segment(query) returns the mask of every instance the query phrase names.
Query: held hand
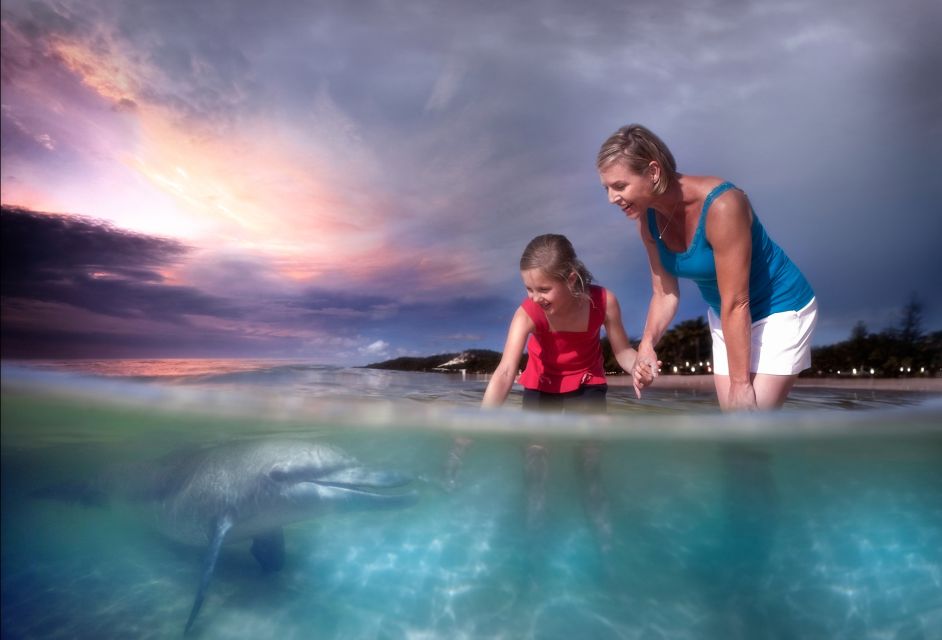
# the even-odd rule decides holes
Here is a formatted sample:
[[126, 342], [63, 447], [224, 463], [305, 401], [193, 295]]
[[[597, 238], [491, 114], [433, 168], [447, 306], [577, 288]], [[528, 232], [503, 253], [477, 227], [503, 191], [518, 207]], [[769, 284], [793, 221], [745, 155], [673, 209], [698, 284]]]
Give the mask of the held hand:
[[637, 398], [641, 399], [641, 390], [651, 385], [659, 373], [661, 361], [657, 359], [656, 353], [652, 351], [643, 356], [639, 354], [635, 362], [632, 372], [633, 384]]

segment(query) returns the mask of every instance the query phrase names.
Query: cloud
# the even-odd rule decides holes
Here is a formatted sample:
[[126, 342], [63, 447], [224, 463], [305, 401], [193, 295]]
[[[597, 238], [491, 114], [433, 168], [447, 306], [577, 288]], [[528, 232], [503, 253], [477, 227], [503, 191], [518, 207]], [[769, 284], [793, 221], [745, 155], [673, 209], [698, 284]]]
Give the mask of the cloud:
[[378, 340], [358, 349], [362, 355], [372, 357], [382, 357], [387, 356], [390, 344], [382, 340]]
[[3, 231], [3, 297], [61, 303], [111, 316], [152, 318], [180, 321], [188, 314], [232, 317], [239, 314], [231, 305], [200, 293], [191, 287], [166, 284], [162, 270], [170, 268], [182, 258], [188, 249], [176, 241], [122, 231], [99, 221], [79, 217], [44, 214], [3, 206], [2, 215]]
[[[450, 335], [480, 336], [481, 343], [498, 348], [521, 289], [515, 263], [526, 241], [542, 232], [566, 233], [600, 281], [618, 293], [630, 334], [640, 333], [650, 292], [645, 255], [633, 229], [604, 201], [592, 163], [598, 144], [622, 123], [644, 121], [669, 142], [685, 173], [726, 177], [747, 190], [763, 223], [808, 276], [820, 297], [824, 341], [844, 337], [859, 317], [890, 316], [912, 289], [926, 297], [926, 326], [942, 323], [942, 305], [932, 279], [942, 268], [935, 246], [942, 224], [934, 213], [942, 192], [932, 169], [942, 163], [942, 90], [932, 74], [941, 59], [942, 10], [931, 0], [814, 3], [809, 0], [644, 2], [533, 0], [511, 4], [404, 2], [327, 3], [279, 2], [277, 11], [256, 2], [229, 3], [12, 0], [3, 4], [3, 203], [96, 215], [129, 229], [182, 240], [189, 248], [170, 262], [139, 266], [123, 260], [124, 280], [99, 278], [82, 285], [114, 301], [82, 303], [90, 311], [147, 306], [131, 294], [147, 285], [170, 297], [159, 308], [180, 321], [179, 309], [205, 306], [201, 322], [227, 323], [226, 335], [280, 336], [306, 344], [386, 340], [395, 349], [433, 349]], [[693, 288], [684, 288], [678, 320], [703, 313], [704, 306]]]
[[[207, 335], [193, 326], [190, 319], [199, 316], [235, 320], [243, 315], [242, 309], [223, 298], [207, 295], [192, 287], [168, 283], [166, 274], [185, 257], [188, 248], [176, 241], [123, 231], [103, 222], [82, 217], [45, 214], [4, 206], [0, 218], [2, 225], [3, 354], [23, 356], [48, 352], [68, 342], [73, 346], [64, 350], [72, 354], [83, 344], [91, 351], [112, 339], [107, 351], [113, 353], [120, 345], [148, 349], [147, 345], [163, 341], [164, 347], [195, 342], [186, 338]], [[220, 343], [223, 337], [209, 337], [209, 343]]]
[[[455, 332], [484, 341], [494, 338], [482, 325], [496, 328], [491, 311], [497, 301], [488, 298], [444, 297], [434, 301], [358, 291], [341, 285], [337, 289], [301, 287], [278, 278], [273, 267], [253, 256], [219, 255], [194, 250], [178, 241], [124, 230], [102, 221], [84, 217], [42, 213], [6, 206], [2, 210], [3, 357], [129, 357], [255, 355], [307, 356], [322, 362], [357, 363], [360, 358], [384, 355], [397, 343], [399, 350], [410, 350], [423, 343], [437, 350], [444, 344], [453, 344]], [[183, 273], [191, 284], [177, 283]], [[509, 314], [513, 303], [503, 302]]]

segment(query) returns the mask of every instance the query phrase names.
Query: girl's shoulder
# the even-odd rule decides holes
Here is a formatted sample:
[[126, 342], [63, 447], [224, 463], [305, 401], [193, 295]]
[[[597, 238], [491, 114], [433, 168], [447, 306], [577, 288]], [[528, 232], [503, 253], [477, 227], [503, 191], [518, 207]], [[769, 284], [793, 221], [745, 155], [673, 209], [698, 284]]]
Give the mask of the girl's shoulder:
[[515, 319], [519, 319], [522, 324], [524, 324], [528, 331], [545, 331], [549, 330], [548, 321], [541, 307], [528, 298], [525, 298], [515, 313]]
[[609, 289], [597, 284], [593, 284], [589, 287], [593, 310], [597, 310], [604, 317], [607, 313], [607, 309], [611, 306], [610, 301], [614, 299], [614, 294]]

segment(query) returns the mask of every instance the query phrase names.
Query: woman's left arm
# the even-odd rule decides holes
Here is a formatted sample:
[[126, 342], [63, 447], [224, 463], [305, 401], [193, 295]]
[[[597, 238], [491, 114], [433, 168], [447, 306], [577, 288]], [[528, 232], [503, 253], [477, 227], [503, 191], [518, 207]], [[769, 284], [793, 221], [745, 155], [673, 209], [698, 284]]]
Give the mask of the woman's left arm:
[[706, 227], [707, 238], [713, 248], [721, 306], [721, 323], [727, 351], [730, 383], [728, 398], [720, 399], [722, 408], [728, 410], [756, 408], [755, 392], [751, 380], [750, 366], [751, 356], [751, 320], [749, 287], [752, 244], [751, 235], [752, 213], [747, 197], [742, 191], [737, 189], [728, 191], [714, 201], [710, 209]]

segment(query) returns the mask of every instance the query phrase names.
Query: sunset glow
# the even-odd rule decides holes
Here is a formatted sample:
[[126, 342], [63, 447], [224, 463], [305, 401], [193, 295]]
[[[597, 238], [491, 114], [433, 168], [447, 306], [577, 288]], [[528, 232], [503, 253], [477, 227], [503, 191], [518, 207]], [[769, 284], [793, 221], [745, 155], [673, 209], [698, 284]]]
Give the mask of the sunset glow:
[[[235, 0], [222, 5], [28, 0], [12, 0], [3, 6], [2, 200], [5, 218], [25, 232], [23, 264], [7, 264], [3, 306], [4, 340], [22, 357], [66, 343], [70, 353], [189, 355], [275, 355], [348, 362], [399, 354], [501, 347], [506, 324], [523, 295], [516, 264], [529, 238], [544, 232], [566, 233], [597, 280], [619, 294], [629, 335], [640, 334], [650, 293], [646, 254], [635, 233], [600, 195], [593, 160], [600, 141], [629, 121], [645, 122], [669, 141], [682, 171], [725, 176], [747, 190], [761, 220], [809, 278], [825, 309], [816, 340], [840, 340], [861, 317], [878, 327], [893, 323], [906, 294], [935, 292], [928, 275], [942, 270], [931, 239], [942, 235], [935, 209], [940, 186], [917, 178], [939, 161], [938, 85], [916, 77], [938, 53], [931, 12], [921, 5], [901, 13], [869, 1], [852, 15], [803, 0], [704, 11], [678, 7], [651, 14], [631, 4], [605, 2], [591, 11], [537, 4], [522, 14], [491, 15], [469, 5], [430, 9], [423, 0], [354, 8], [290, 3], [278, 8]], [[705, 313], [694, 291], [684, 289], [677, 321]], [[942, 318], [942, 300], [926, 304], [928, 326]], [[851, 285], [831, 265], [858, 274]], [[630, 38], [616, 25], [633, 24]]]

